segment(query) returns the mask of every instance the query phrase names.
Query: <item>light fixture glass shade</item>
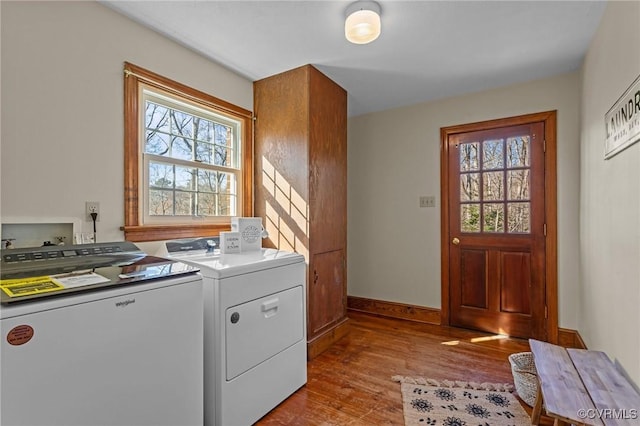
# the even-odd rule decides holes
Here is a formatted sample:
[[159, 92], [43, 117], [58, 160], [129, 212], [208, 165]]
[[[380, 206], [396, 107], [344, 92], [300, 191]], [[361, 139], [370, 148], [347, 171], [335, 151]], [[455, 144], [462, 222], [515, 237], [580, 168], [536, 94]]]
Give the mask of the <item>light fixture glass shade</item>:
[[347, 15], [345, 23], [345, 38], [352, 43], [359, 44], [365, 44], [373, 41], [379, 37], [381, 31], [380, 8], [377, 3], [370, 1], [361, 1], [352, 4], [347, 10]]

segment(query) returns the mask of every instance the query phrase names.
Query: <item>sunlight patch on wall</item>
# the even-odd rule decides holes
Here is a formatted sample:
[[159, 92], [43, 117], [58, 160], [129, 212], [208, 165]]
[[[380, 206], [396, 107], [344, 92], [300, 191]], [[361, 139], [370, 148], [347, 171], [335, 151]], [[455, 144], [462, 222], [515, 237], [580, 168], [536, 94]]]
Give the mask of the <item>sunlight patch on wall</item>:
[[292, 208], [290, 214], [292, 219], [296, 224], [299, 229], [303, 231], [305, 236], [308, 236], [309, 229], [308, 212], [309, 207], [305, 200], [298, 193], [294, 188], [291, 188], [291, 198]]
[[274, 246], [282, 250], [294, 251], [304, 256], [308, 260], [308, 249], [307, 244], [309, 227], [308, 214], [309, 208], [307, 202], [292, 186], [287, 180], [266, 158], [262, 157], [262, 184], [268, 194], [265, 200], [265, 227]]
[[283, 209], [286, 213], [290, 214], [291, 208], [291, 199], [290, 194], [291, 190], [291, 186], [278, 171], [275, 171], [275, 190], [276, 188], [275, 198], [277, 202]]

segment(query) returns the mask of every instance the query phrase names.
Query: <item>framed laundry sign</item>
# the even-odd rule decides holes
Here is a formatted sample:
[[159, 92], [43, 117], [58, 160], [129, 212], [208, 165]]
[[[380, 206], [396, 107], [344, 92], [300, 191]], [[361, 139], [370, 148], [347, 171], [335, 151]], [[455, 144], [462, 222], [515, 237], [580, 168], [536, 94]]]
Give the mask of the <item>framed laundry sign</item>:
[[605, 160], [612, 157], [640, 140], [640, 75], [636, 79], [605, 115], [606, 140], [605, 141]]

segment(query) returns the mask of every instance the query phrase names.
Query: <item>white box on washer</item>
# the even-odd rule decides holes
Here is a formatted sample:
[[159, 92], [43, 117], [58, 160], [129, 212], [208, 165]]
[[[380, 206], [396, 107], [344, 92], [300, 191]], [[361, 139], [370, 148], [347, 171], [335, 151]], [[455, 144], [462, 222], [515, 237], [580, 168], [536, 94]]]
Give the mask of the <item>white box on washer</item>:
[[262, 219], [253, 217], [231, 217], [231, 232], [239, 232], [240, 236], [240, 252], [257, 251], [262, 248], [262, 237], [264, 229], [262, 223]]
[[232, 231], [223, 231], [219, 233], [220, 241], [220, 253], [225, 254], [240, 253], [241, 248], [240, 243], [240, 233]]

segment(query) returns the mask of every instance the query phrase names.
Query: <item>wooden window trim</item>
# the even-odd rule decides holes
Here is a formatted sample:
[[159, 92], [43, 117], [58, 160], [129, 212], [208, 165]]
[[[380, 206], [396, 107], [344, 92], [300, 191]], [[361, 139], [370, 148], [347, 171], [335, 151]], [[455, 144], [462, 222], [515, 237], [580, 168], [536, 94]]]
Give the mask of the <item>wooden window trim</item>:
[[241, 212], [243, 216], [253, 216], [253, 151], [252, 147], [253, 121], [252, 112], [132, 64], [125, 61], [124, 68], [124, 203], [125, 224], [121, 229], [125, 234], [125, 240], [135, 242], [153, 241], [170, 239], [200, 237], [218, 235], [220, 231], [230, 230], [230, 224], [143, 225], [140, 210], [144, 204], [140, 199], [140, 183], [141, 177], [139, 139], [139, 83], [151, 86], [231, 115], [242, 123], [243, 130], [240, 143], [242, 151], [242, 205]]

